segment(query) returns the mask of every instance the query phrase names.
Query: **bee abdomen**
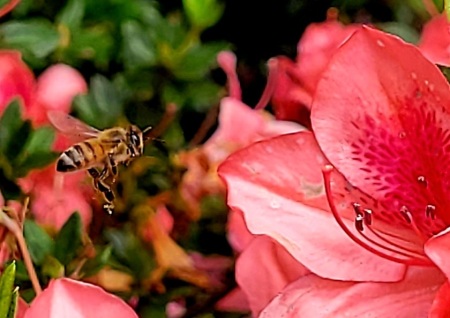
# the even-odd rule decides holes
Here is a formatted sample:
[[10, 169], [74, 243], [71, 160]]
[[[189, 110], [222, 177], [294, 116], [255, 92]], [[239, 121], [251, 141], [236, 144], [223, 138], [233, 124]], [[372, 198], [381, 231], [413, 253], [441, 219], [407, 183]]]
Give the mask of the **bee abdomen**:
[[84, 156], [81, 148], [79, 145], [75, 145], [62, 153], [59, 158], [57, 162], [56, 170], [60, 172], [68, 172], [77, 170], [83, 167], [84, 163]]

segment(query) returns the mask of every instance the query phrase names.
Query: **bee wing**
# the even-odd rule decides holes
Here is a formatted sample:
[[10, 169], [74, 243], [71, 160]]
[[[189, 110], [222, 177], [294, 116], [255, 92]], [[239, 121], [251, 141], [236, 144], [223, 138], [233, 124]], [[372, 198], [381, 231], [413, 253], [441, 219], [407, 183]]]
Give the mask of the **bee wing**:
[[92, 127], [69, 115], [62, 112], [56, 111], [48, 111], [47, 115], [52, 125], [59, 131], [65, 135], [74, 139], [84, 139], [93, 138], [97, 137], [100, 131]]

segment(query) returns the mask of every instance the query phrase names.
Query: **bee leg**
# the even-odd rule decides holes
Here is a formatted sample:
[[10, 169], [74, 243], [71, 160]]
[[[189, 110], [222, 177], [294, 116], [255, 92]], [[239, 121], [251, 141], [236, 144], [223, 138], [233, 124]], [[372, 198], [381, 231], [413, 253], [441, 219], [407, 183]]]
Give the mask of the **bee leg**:
[[103, 180], [107, 178], [109, 171], [105, 165], [104, 169], [100, 173], [97, 169], [93, 168], [88, 169], [89, 174], [92, 176], [93, 180], [94, 187], [100, 192], [101, 192], [106, 202], [102, 207], [111, 215], [115, 205], [111, 202], [113, 202], [115, 197], [113, 192], [108, 184]]
[[113, 159], [111, 154], [106, 158], [108, 158], [106, 161], [106, 167], [108, 170], [113, 179], [112, 182], [113, 183], [115, 182], [118, 176], [118, 166], [114, 159]]

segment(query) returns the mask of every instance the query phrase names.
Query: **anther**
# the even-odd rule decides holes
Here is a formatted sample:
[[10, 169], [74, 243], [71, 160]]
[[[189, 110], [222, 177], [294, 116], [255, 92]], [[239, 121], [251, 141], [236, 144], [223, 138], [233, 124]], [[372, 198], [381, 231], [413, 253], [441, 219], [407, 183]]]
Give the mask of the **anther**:
[[357, 231], [362, 232], [364, 229], [364, 216], [362, 215], [357, 215], [355, 218], [355, 227]]
[[428, 185], [427, 178], [426, 180], [425, 176], [419, 176], [417, 179], [417, 180], [421, 185], [426, 187]]
[[353, 208], [357, 217], [359, 216], [363, 216], [363, 214], [361, 210], [361, 205], [358, 203], [355, 202], [351, 205], [353, 205]]
[[427, 217], [433, 219], [431, 220], [435, 220], [436, 216], [435, 212], [436, 210], [436, 209], [435, 205], [428, 204], [426, 207], [426, 215]]
[[364, 209], [364, 219], [366, 224], [368, 225], [372, 225], [372, 214], [373, 214], [372, 210], [368, 209]]
[[400, 213], [403, 217], [407, 223], [411, 224], [412, 221], [411, 214], [406, 206], [402, 206], [400, 209]]

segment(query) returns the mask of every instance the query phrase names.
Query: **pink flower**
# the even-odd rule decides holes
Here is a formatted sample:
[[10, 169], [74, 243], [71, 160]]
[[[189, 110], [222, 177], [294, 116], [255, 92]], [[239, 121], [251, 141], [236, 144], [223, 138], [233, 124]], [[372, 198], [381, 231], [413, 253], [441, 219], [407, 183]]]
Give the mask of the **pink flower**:
[[418, 45], [423, 55], [435, 64], [446, 66], [450, 66], [450, 24], [445, 13], [434, 17], [424, 26], [419, 44]]
[[99, 287], [94, 285], [66, 278], [62, 278], [51, 281], [48, 287], [39, 295], [34, 299], [29, 308], [25, 313], [24, 318], [43, 318], [78, 317], [119, 318], [138, 317], [136, 313], [122, 300], [116, 296], [109, 294]]
[[57, 230], [61, 228], [70, 216], [75, 210], [79, 212], [85, 228], [89, 225], [92, 218], [92, 209], [90, 204], [92, 195], [92, 189], [87, 181], [82, 181], [86, 178], [84, 171], [66, 174], [56, 173], [55, 165], [53, 164], [46, 168], [39, 170], [33, 171], [25, 178], [19, 180], [19, 184], [24, 192], [31, 195], [31, 203], [30, 210], [38, 223], [51, 227]]
[[34, 91], [35, 87], [35, 80], [33, 74], [26, 64], [22, 61], [20, 53], [16, 51], [12, 51], [0, 50], [0, 116], [4, 110], [13, 99], [14, 98], [19, 98], [27, 110], [34, 103], [35, 93]]
[[281, 136], [255, 144], [230, 156], [218, 171], [227, 184], [229, 207], [243, 212], [250, 233], [269, 236], [279, 243], [301, 264], [312, 272], [287, 286], [261, 313], [261, 317], [301, 317], [384, 316], [407, 317], [447, 317], [450, 313], [447, 305], [449, 298], [449, 235], [450, 215], [447, 210], [449, 203], [448, 164], [450, 157], [450, 98], [449, 85], [437, 67], [422, 56], [418, 49], [393, 36], [368, 28], [361, 28], [335, 53], [316, 90], [311, 116], [313, 131]]
[[287, 58], [282, 56], [274, 58], [269, 61], [269, 79], [265, 94], [256, 108], [264, 107], [266, 103], [265, 99], [270, 96], [275, 113], [277, 119], [295, 121], [309, 127], [309, 113], [314, 92], [323, 72], [327, 66], [330, 59], [343, 42], [344, 42], [361, 26], [357, 25], [351, 25], [345, 26], [336, 20], [334, 16], [326, 21], [321, 23], [314, 23], [308, 26], [302, 36], [297, 46], [297, 57], [295, 62]]
[[200, 200], [207, 195], [224, 193], [223, 185], [217, 174], [217, 166], [231, 153], [256, 141], [279, 135], [299, 131], [303, 128], [297, 124], [289, 122], [277, 121], [268, 113], [252, 109], [240, 100], [241, 91], [235, 68], [236, 59], [233, 53], [226, 51], [219, 53], [218, 60], [228, 77], [229, 87], [231, 96], [223, 98], [220, 103], [219, 122], [219, 127], [202, 147], [191, 151], [178, 154], [178, 164], [187, 169], [179, 188], [180, 193], [189, 211], [189, 218], [195, 220], [200, 216]]
[[78, 71], [67, 65], [63, 64], [56, 64], [45, 70], [38, 78], [36, 89], [36, 103], [30, 109], [28, 114], [35, 124], [49, 123], [46, 114], [49, 110], [57, 110], [69, 114], [73, 98], [79, 94], [83, 94], [87, 92], [87, 85], [83, 77]]

